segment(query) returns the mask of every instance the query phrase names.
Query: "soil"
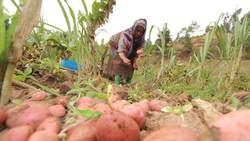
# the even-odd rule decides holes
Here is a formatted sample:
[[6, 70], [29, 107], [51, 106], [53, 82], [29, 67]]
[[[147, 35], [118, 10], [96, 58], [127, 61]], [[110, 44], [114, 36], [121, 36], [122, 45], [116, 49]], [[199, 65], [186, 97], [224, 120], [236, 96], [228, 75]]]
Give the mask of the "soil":
[[[194, 103], [192, 98], [188, 94], [184, 93], [177, 95], [164, 95], [159, 91], [156, 90], [151, 93], [151, 95], [160, 96], [162, 100], [167, 102], [169, 106], [173, 106], [184, 105], [188, 103], [192, 103], [193, 109], [180, 115], [173, 113], [157, 112], [153, 111], [149, 112], [146, 118], [145, 127], [141, 131], [141, 138], [143, 138], [152, 132], [163, 127], [168, 126], [176, 126], [176, 125], [189, 128], [192, 131], [198, 136], [202, 136], [204, 132], [208, 131], [209, 123], [216, 119], [218, 119], [222, 114], [230, 112], [226, 105], [221, 103], [216, 102], [212, 103], [204, 102], [198, 103]], [[13, 95], [11, 97], [11, 102], [13, 103], [7, 106], [9, 108], [18, 103], [25, 100], [30, 99], [33, 93], [39, 89], [26, 83], [14, 82], [12, 87], [12, 91]], [[63, 80], [57, 80], [55, 76], [50, 74], [44, 76], [39, 80], [42, 85], [48, 86], [54, 88], [58, 88], [61, 95], [65, 95], [67, 91], [73, 88], [73, 79], [68, 77]], [[127, 95], [128, 91], [128, 86], [124, 87], [118, 87], [113, 89], [113, 93], [116, 93], [123, 96], [120, 98], [123, 98]], [[241, 91], [233, 95], [240, 99], [243, 103], [245, 98], [250, 95], [250, 92]], [[64, 128], [60, 131], [64, 131], [67, 127], [68, 121], [68, 116], [71, 115], [66, 115], [67, 118], [61, 118], [62, 123], [66, 123], [62, 126]], [[55, 97], [54, 96], [45, 99], [44, 101], [47, 103], [51, 103]], [[99, 77], [97, 83], [102, 80]], [[32, 81], [26, 81], [31, 84], [32, 84]], [[5, 130], [0, 133], [3, 133], [7, 130]], [[16, 100], [20, 100], [19, 102]]]

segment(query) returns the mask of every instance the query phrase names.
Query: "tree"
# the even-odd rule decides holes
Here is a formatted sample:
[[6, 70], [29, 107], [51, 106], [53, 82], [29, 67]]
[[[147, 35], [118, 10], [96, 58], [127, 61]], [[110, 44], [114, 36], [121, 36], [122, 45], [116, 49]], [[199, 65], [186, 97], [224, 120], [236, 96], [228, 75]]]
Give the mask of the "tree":
[[200, 26], [198, 25], [196, 21], [192, 21], [192, 22], [189, 26], [182, 28], [180, 32], [177, 33], [177, 37], [176, 40], [179, 41], [184, 44], [184, 48], [188, 49], [188, 50], [192, 51], [192, 47], [191, 36], [197, 29], [199, 29]]
[[221, 27], [222, 25], [226, 30], [226, 32], [233, 32], [233, 27], [234, 29], [233, 24], [233, 22], [237, 20], [239, 20], [239, 16], [242, 11], [242, 10], [240, 7], [238, 10], [237, 8], [231, 16], [229, 13], [224, 13], [223, 17], [222, 18], [222, 23]]

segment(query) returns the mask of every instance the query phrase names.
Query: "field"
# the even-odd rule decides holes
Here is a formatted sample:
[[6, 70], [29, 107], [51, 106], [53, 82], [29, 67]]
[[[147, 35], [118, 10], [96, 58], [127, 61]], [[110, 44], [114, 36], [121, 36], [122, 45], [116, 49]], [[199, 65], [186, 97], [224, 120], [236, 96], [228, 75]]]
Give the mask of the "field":
[[[144, 56], [138, 60], [138, 68], [134, 73], [131, 83], [118, 85], [102, 75], [106, 68], [109, 55], [109, 45], [104, 41], [100, 43], [95, 40], [97, 29], [107, 22], [115, 4], [114, 0], [95, 1], [92, 8], [88, 8], [84, 0], [82, 2], [84, 9], [77, 15], [67, 1], [57, 0], [64, 15], [68, 29], [66, 31], [44, 22], [40, 17], [41, 0], [34, 1], [28, 0], [22, 5], [15, 3], [17, 10], [15, 14], [11, 15], [3, 9], [3, 1], [0, 1], [0, 88], [1, 92], [0, 123], [0, 141], [117, 141], [180, 141], [184, 140], [193, 141], [250, 141], [249, 131], [250, 125], [250, 62], [249, 58], [250, 40], [250, 33], [249, 12], [242, 17], [236, 12], [230, 18], [221, 16], [218, 21], [209, 26], [204, 34], [197, 36], [192, 36], [196, 25], [195, 23], [181, 30], [179, 38], [170, 39], [170, 31], [166, 23], [162, 30], [153, 25], [149, 30], [150, 34], [147, 38], [147, 44], [144, 50]], [[69, 69], [61, 64], [64, 58], [75, 62], [78, 66], [78, 70]], [[158, 32], [158, 38], [155, 42], [151, 41], [151, 33], [155, 28]]]

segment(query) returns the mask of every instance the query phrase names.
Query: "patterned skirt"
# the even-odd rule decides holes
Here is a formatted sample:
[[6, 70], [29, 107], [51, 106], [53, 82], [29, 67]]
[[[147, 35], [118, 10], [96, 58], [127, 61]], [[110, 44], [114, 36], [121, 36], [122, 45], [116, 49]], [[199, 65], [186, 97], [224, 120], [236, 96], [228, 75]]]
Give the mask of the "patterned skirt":
[[[109, 57], [108, 63], [106, 67], [104, 72], [104, 76], [105, 76], [110, 79], [113, 80], [114, 80], [115, 75], [120, 75], [124, 80], [127, 77], [132, 78], [134, 70], [133, 65], [133, 63], [132, 63], [129, 65], [125, 64], [119, 56], [115, 51], [116, 50], [111, 51], [113, 50], [111, 49]], [[132, 60], [131, 62], [133, 62]]]

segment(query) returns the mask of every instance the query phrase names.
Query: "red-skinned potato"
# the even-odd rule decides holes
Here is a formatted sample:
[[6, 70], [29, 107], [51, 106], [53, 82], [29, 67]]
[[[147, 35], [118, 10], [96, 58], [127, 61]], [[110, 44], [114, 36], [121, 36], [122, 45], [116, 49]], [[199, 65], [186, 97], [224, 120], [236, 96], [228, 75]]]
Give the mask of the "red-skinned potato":
[[42, 91], [38, 91], [34, 93], [33, 92], [31, 99], [31, 100], [36, 101], [40, 101], [44, 100], [47, 96], [48, 94]]
[[0, 124], [3, 124], [5, 122], [7, 115], [5, 111], [1, 106], [0, 109]]
[[198, 137], [193, 133], [190, 129], [177, 126], [171, 126], [169, 127], [165, 127], [155, 131], [151, 133], [142, 140], [144, 141], [199, 141]]
[[29, 137], [33, 132], [33, 128], [32, 127], [28, 125], [23, 125], [25, 126], [20, 126], [12, 128], [4, 134], [1, 141], [27, 141]]
[[66, 107], [69, 101], [69, 97], [67, 96], [59, 96], [55, 98], [54, 103], [54, 104], [59, 105], [59, 104], [64, 106], [65, 107]]
[[37, 128], [39, 124], [41, 124], [43, 121], [44, 120], [49, 117], [50, 113], [49, 112], [48, 105], [47, 105], [43, 103], [31, 103], [22, 105], [16, 107], [8, 112], [7, 111], [7, 116], [6, 125], [9, 127], [14, 127], [22, 125], [30, 125], [35, 128]]
[[162, 108], [166, 106], [167, 106], [167, 102], [160, 100], [151, 100], [149, 103], [150, 110], [155, 111], [161, 111]]
[[139, 128], [135, 121], [125, 114], [119, 111], [113, 111], [113, 112], [105, 114], [102, 115], [98, 120], [96, 124], [96, 136], [98, 141], [140, 141], [140, 137]]
[[120, 100], [116, 101], [116, 102], [111, 104], [112, 108], [116, 109], [117, 110], [121, 110], [125, 105], [129, 105], [130, 103], [128, 101], [124, 100]]
[[217, 128], [219, 133], [219, 137], [220, 141], [250, 141], [250, 110], [241, 110], [243, 111], [238, 111], [229, 113], [224, 115], [218, 120], [212, 124], [212, 126]]
[[117, 101], [122, 99], [122, 97], [120, 95], [116, 94], [112, 95], [111, 95], [108, 100], [110, 102], [108, 103], [113, 103]]
[[68, 136], [67, 141], [97, 141], [96, 136], [96, 121], [94, 120], [90, 120], [92, 121], [88, 121], [80, 124], [68, 130]]
[[56, 133], [45, 130], [41, 130], [43, 131], [37, 131], [30, 136], [28, 140], [29, 141], [59, 141], [59, 138]]
[[145, 115], [141, 107], [135, 104], [130, 104], [132, 105], [128, 105], [124, 106], [122, 110], [121, 111], [126, 114], [133, 119], [134, 119], [140, 128], [143, 128], [145, 124]]
[[110, 113], [112, 111], [109, 105], [108, 105], [104, 103], [99, 103], [95, 105], [94, 108], [95, 111], [98, 111], [102, 113]]
[[81, 104], [82, 108], [83, 106], [90, 107], [94, 106], [97, 102], [96, 100], [88, 97], [84, 97], [80, 98], [76, 103], [76, 105], [78, 108]]
[[38, 126], [37, 131], [41, 130], [45, 130], [56, 133], [60, 133], [59, 132], [61, 128], [61, 125], [60, 120], [56, 117], [50, 117], [46, 119]]
[[49, 111], [51, 114], [52, 115], [56, 117], [63, 117], [66, 113], [65, 109], [63, 105], [53, 105], [49, 107]]
[[149, 105], [149, 101], [147, 100], [143, 100], [137, 103], [134, 103], [137, 105], [141, 107], [145, 115], [147, 115], [148, 111], [150, 110]]

